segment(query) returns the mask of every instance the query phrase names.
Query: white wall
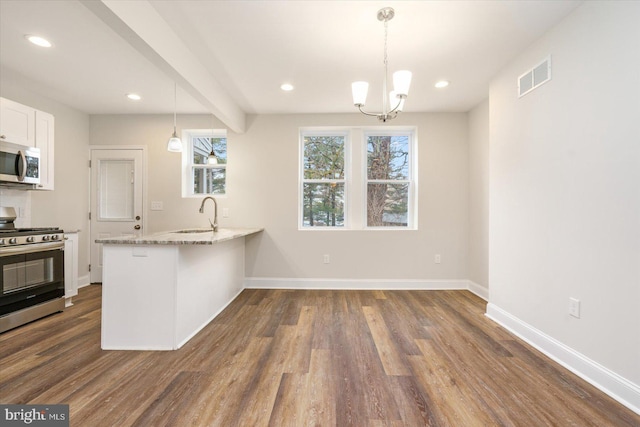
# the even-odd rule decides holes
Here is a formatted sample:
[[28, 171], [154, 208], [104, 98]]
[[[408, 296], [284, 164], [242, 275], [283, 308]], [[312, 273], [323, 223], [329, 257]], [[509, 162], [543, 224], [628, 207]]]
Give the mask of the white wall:
[[[31, 199], [30, 208], [26, 214], [31, 226], [57, 226], [67, 230], [79, 230], [79, 278], [81, 285], [88, 283], [89, 248], [88, 199], [89, 190], [88, 165], [89, 116], [86, 114], [31, 91], [29, 82], [9, 70], [3, 68], [0, 74], [0, 95], [4, 97], [54, 115], [55, 119], [55, 158], [54, 173], [55, 191], [39, 191], [17, 192], [12, 189], [12, 198]], [[6, 205], [3, 197], [2, 205]]]
[[[257, 237], [247, 239], [246, 275], [253, 278], [311, 278], [417, 280], [467, 280], [468, 226], [468, 185], [467, 114], [409, 114], [405, 113], [391, 124], [417, 126], [419, 146], [419, 231], [297, 231], [298, 177], [298, 133], [301, 126], [378, 126], [377, 121], [358, 114], [334, 115], [272, 115], [250, 116], [248, 130], [243, 134], [228, 133], [228, 197], [219, 198], [219, 212], [225, 207], [229, 209], [229, 218], [219, 218], [220, 227], [241, 226], [262, 226], [267, 230]], [[197, 213], [201, 199], [182, 199], [180, 191], [180, 154], [166, 152], [166, 141], [172, 131], [172, 116], [126, 115], [106, 116], [91, 116], [91, 145], [123, 144], [147, 145], [149, 149], [148, 201], [163, 201], [165, 211], [149, 211], [149, 232], [188, 227], [208, 227], [207, 216]], [[178, 129], [211, 128], [211, 116], [178, 116]], [[331, 255], [331, 264], [323, 264], [323, 254]], [[437, 252], [442, 256], [442, 264], [432, 262]]]
[[31, 227], [31, 191], [26, 191], [17, 189], [0, 187], [0, 207], [12, 207], [15, 209], [17, 217], [15, 221], [15, 226], [21, 228]]
[[485, 100], [469, 112], [469, 272], [468, 279], [481, 287], [484, 294], [488, 296], [489, 288], [489, 275], [488, 271], [489, 255], [489, 100]]
[[[147, 202], [145, 208], [147, 218], [145, 234], [187, 227], [209, 227], [207, 216], [198, 213], [201, 198], [185, 199], [181, 198], [181, 153], [167, 152], [166, 147], [167, 142], [173, 131], [173, 115], [91, 115], [90, 142], [91, 146], [101, 145], [114, 146], [130, 145], [147, 147]], [[210, 129], [212, 125], [212, 116], [200, 115], [179, 115], [177, 119], [179, 135], [182, 129]], [[164, 210], [160, 211], [150, 211], [150, 201], [162, 201]], [[226, 205], [226, 201], [221, 199], [219, 207]], [[216, 126], [223, 126], [216, 120]], [[220, 222], [224, 225], [228, 222]]]
[[[640, 252], [640, 28], [640, 2], [597, 2], [585, 3], [500, 72], [490, 86], [490, 304], [623, 378], [636, 407], [640, 408]], [[552, 58], [552, 80], [520, 99], [516, 95], [518, 76], [550, 54]], [[581, 319], [571, 317], [568, 312], [570, 296], [581, 300]]]

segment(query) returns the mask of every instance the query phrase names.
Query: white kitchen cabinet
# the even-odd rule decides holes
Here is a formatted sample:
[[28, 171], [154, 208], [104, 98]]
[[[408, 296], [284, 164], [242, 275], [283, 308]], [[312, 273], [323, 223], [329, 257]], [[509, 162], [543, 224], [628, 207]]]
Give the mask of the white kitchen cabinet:
[[65, 233], [64, 273], [65, 287], [65, 306], [68, 307], [72, 305], [72, 298], [78, 294], [78, 233]]
[[6, 141], [31, 147], [35, 146], [35, 109], [5, 98], [0, 98], [0, 139]]
[[31, 147], [36, 147], [40, 149], [40, 183], [35, 187], [39, 190], [54, 190], [54, 116], [50, 114], [5, 98], [0, 98], [0, 140], [6, 141]]
[[52, 114], [36, 110], [35, 113], [35, 147], [40, 148], [40, 158], [41, 162], [40, 171], [40, 183], [36, 188], [40, 190], [54, 190], [54, 117]]
[[182, 233], [168, 232], [138, 237], [118, 237], [97, 239], [103, 246], [102, 316], [101, 323], [101, 347], [105, 350], [175, 350], [180, 348], [218, 315], [243, 290], [245, 259], [245, 237], [261, 232], [261, 228], [221, 229], [214, 233], [209, 228], [200, 233]]

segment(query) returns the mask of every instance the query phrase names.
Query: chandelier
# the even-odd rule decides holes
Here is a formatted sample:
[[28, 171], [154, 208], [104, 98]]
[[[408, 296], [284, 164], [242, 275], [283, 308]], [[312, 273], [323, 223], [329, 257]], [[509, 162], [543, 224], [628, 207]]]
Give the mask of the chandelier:
[[369, 83], [364, 81], [359, 81], [352, 83], [352, 91], [354, 104], [359, 110], [363, 114], [377, 117], [380, 121], [385, 122], [394, 118], [403, 110], [404, 104], [411, 81], [412, 73], [406, 70], [396, 71], [393, 75], [393, 80], [394, 90], [388, 93], [387, 79], [388, 75], [387, 44], [388, 22], [395, 16], [394, 8], [389, 7], [378, 10], [377, 19], [384, 22], [384, 74], [382, 92], [382, 113], [370, 113], [362, 109], [365, 105]]

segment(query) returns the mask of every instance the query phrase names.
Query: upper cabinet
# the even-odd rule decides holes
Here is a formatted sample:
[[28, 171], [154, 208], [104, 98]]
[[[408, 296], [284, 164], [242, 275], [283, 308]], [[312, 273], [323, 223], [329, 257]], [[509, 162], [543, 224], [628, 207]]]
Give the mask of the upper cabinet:
[[0, 98], [0, 139], [10, 142], [40, 149], [40, 183], [35, 188], [41, 190], [54, 190], [54, 116], [50, 114], [5, 98]]
[[50, 190], [54, 190], [54, 117], [52, 114], [40, 111], [35, 111], [35, 147], [39, 148], [41, 157], [40, 176], [40, 184], [37, 185], [37, 189]]
[[7, 141], [14, 143], [32, 147], [35, 146], [35, 114], [36, 110], [32, 108], [4, 98], [0, 98], [0, 138]]

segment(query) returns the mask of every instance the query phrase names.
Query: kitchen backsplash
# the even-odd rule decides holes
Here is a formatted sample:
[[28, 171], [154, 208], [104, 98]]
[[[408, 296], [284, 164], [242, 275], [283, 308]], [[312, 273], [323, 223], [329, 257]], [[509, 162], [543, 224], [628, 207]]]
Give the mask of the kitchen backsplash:
[[15, 222], [16, 227], [31, 227], [31, 192], [27, 191], [5, 188], [0, 188], [0, 206], [5, 207], [13, 207], [16, 211], [18, 217]]

